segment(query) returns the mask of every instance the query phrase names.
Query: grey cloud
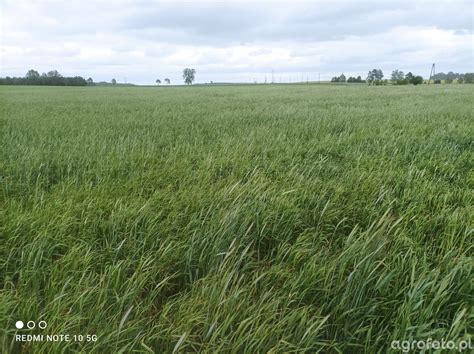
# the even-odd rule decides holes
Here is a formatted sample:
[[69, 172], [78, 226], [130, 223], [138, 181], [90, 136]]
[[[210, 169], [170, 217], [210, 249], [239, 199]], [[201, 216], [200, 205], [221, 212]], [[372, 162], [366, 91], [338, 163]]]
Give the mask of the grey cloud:
[[219, 77], [235, 80], [245, 76], [263, 75], [273, 69], [288, 76], [320, 72], [330, 75], [343, 71], [350, 74], [363, 73], [374, 66], [383, 66], [385, 70], [408, 67], [412, 70], [424, 70], [425, 63], [432, 60], [446, 66], [446, 70], [472, 70], [473, 15], [471, 2], [467, 1], [320, 1], [254, 2], [246, 1], [225, 3], [211, 2], [102, 1], [78, 0], [61, 1], [45, 0], [36, 2], [19, 0], [3, 0], [0, 5], [3, 16], [0, 67], [0, 75], [21, 75], [32, 67], [44, 70], [55, 68], [66, 73], [74, 73], [105, 79], [109, 76], [126, 75], [137, 82], [154, 82], [153, 76], [163, 72], [174, 80], [179, 80], [182, 65], [195, 65], [198, 72], [198, 81], [219, 80]]
[[386, 31], [395, 26], [414, 26], [421, 25], [463, 31], [472, 31], [472, 6], [468, 1], [440, 2], [417, 2], [409, 1], [387, 2], [351, 2], [307, 2], [283, 3], [231, 4], [213, 3], [158, 4], [145, 9], [136, 8], [124, 16], [122, 24], [116, 29], [124, 31], [133, 30], [138, 36], [142, 30], [145, 36], [150, 33], [164, 41], [177, 41], [181, 43], [197, 41], [208, 44], [275, 42], [284, 41], [319, 41], [337, 39], [342, 39], [348, 36], [359, 36]]

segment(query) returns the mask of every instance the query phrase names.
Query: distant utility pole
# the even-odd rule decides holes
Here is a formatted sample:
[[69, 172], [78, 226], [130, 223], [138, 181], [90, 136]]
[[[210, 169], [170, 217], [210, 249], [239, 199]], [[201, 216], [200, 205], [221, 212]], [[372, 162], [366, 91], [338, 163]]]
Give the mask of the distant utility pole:
[[430, 75], [428, 83], [429, 85], [430, 83], [432, 76], [434, 81], [435, 71], [435, 63], [433, 63], [432, 66], [430, 73]]
[[274, 81], [274, 71], [272, 68], [272, 80], [271, 82], [273, 85]]
[[320, 83], [320, 74], [318, 71], [318, 83]]

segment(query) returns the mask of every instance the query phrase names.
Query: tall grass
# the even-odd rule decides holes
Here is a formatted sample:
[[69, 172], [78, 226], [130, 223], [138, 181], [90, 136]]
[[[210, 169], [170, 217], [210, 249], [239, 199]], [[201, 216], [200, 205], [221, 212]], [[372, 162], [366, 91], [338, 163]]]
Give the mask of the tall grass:
[[[458, 341], [471, 338], [474, 326], [472, 261], [473, 241], [473, 89], [470, 85], [401, 87], [299, 86], [267, 86], [152, 88], [106, 88], [0, 87], [0, 234], [1, 238], [0, 343], [2, 353], [111, 352], [365, 352], [386, 351], [392, 340], [433, 338]], [[15, 334], [97, 334], [97, 342], [23, 343], [15, 341]], [[16, 330], [15, 320], [46, 320], [47, 330]]]

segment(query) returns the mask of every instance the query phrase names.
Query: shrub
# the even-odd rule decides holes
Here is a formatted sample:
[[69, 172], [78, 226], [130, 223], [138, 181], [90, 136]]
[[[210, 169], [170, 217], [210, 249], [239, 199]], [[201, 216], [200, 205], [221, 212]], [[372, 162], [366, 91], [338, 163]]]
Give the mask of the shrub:
[[421, 76], [416, 76], [412, 78], [411, 83], [415, 85], [422, 84], [423, 82], [423, 77]]

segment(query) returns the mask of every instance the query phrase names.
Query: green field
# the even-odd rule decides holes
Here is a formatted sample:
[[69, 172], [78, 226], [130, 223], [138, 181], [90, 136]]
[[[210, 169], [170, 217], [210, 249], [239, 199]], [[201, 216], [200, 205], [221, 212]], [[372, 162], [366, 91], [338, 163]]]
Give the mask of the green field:
[[[432, 85], [371, 87], [363, 85], [252, 85], [208, 87], [0, 87], [0, 234], [1, 240], [0, 353], [115, 352], [306, 352], [385, 352], [392, 340], [444, 339], [458, 341], [471, 338], [474, 331], [473, 247], [474, 85]], [[98, 335], [96, 342], [22, 343], [15, 341], [15, 334], [41, 334]], [[46, 330], [16, 330], [15, 321], [47, 321]]]

